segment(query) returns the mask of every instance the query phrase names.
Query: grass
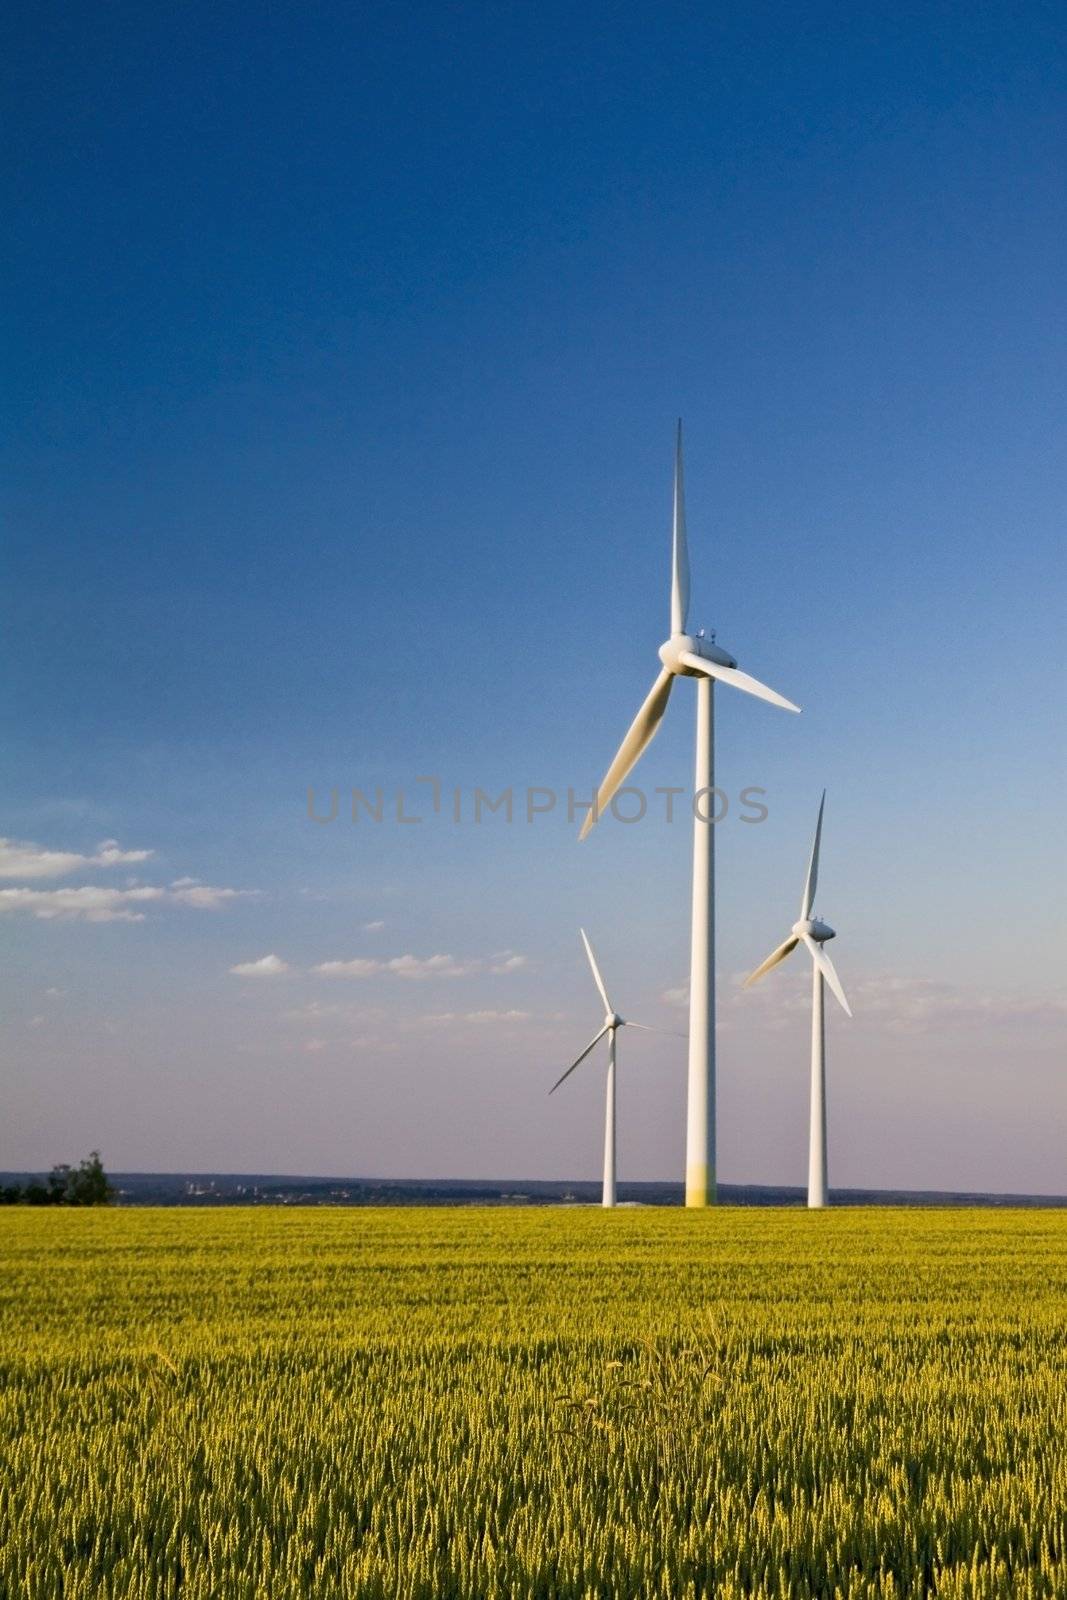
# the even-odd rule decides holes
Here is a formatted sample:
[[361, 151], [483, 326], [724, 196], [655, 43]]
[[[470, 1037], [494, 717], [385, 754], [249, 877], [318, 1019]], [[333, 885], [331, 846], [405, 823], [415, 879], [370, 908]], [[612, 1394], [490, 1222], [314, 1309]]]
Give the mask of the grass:
[[0, 1600], [328, 1600], [450, 1597], [830, 1597], [1067, 1595], [1067, 1213], [1031, 1211], [727, 1211], [233, 1210], [0, 1212]]

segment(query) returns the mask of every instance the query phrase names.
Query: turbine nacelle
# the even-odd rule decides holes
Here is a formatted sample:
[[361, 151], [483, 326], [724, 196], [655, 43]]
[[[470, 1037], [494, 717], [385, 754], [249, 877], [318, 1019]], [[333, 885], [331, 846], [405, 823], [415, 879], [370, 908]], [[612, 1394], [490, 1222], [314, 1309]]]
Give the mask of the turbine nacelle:
[[827, 924], [819, 919], [810, 917], [797, 921], [790, 930], [798, 939], [803, 940], [806, 936], [820, 944], [836, 937], [836, 931]]
[[702, 675], [699, 669], [685, 661], [686, 655], [695, 656], [716, 665], [730, 669], [738, 667], [736, 659], [704, 635], [691, 636], [685, 633], [675, 633], [659, 647], [658, 655], [665, 669], [675, 675], [698, 677]]
[[613, 1012], [609, 1012], [605, 1017], [604, 1024], [605, 1028], [609, 1030], [614, 1030], [626, 1025], [624, 1018]]

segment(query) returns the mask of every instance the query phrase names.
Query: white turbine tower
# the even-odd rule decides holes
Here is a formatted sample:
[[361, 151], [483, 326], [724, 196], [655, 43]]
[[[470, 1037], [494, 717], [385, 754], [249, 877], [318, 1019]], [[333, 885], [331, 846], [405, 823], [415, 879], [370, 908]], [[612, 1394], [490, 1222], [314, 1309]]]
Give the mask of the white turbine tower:
[[836, 935], [833, 928], [813, 916], [825, 798], [825, 789], [820, 803], [816, 830], [802, 899], [800, 918], [793, 926], [789, 937], [745, 980], [748, 987], [781, 962], [802, 942], [807, 949], [813, 961], [813, 994], [808, 1199], [808, 1208], [821, 1208], [828, 1204], [825, 1056], [824, 983], [828, 984], [848, 1016], [852, 1015], [838, 976], [823, 946]]
[[553, 1093], [592, 1051], [606, 1034], [609, 1042], [609, 1057], [606, 1098], [604, 1159], [602, 1206], [609, 1208], [616, 1205], [616, 1036], [619, 1029], [625, 1026], [635, 1027], [645, 1031], [660, 1031], [639, 1023], [629, 1022], [616, 1012], [611, 1004], [591, 946], [584, 930], [580, 930], [582, 939], [596, 985], [606, 1010], [604, 1021], [598, 1033], [548, 1092]]
[[670, 638], [658, 649], [663, 668], [607, 771], [580, 835], [584, 839], [657, 732], [676, 676], [697, 679], [697, 691], [688, 1086], [687, 1099], [686, 1206], [703, 1207], [716, 1199], [715, 1137], [714, 832], [712, 821], [714, 776], [713, 685], [716, 680], [795, 713], [799, 708], [754, 678], [739, 670], [735, 659], [701, 631], [697, 636], [687, 633], [690, 580], [685, 520], [681, 425], [679, 421], [675, 463]]

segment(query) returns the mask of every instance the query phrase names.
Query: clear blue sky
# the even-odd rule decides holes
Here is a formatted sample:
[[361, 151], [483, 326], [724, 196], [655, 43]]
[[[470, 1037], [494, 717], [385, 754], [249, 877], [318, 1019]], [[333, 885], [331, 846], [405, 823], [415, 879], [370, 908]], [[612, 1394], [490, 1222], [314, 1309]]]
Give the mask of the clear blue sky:
[[[802, 1181], [806, 1084], [803, 970], [740, 1000], [736, 984], [793, 919], [819, 790], [830, 789], [821, 908], [841, 931], [835, 954], [857, 1016], [832, 1028], [831, 1181], [1067, 1191], [1063, 670], [1067, 29], [1054, 4], [881, 7], [155, 6], [10, 10], [2, 55], [5, 104], [4, 837], [35, 849], [9, 858], [1, 929], [6, 995], [0, 1166], [43, 1165], [98, 1143], [112, 1167], [590, 1175], [599, 1161], [599, 1067], [548, 1103], [543, 1091], [597, 1022], [576, 925], [588, 925], [625, 1011], [676, 1026], [687, 964], [687, 830], [606, 826], [579, 849], [564, 817], [525, 826], [308, 824], [307, 784], [396, 788], [435, 772], [450, 786], [593, 786], [651, 681], [666, 624], [671, 431], [685, 417], [695, 620], [805, 710], [800, 720], [719, 695], [719, 772], [724, 789], [767, 788], [768, 823], [720, 829], [721, 1173], [727, 1180]], [[622, 1177], [681, 1175], [683, 1046], [628, 1038], [620, 1108]], [[685, 685], [639, 775], [649, 786], [687, 780], [693, 708]], [[243, 978], [229, 969], [271, 954], [289, 971]], [[62, 896], [74, 888], [159, 891], [137, 899]], [[373, 964], [346, 979], [311, 969], [351, 959]], [[457, 970], [389, 967], [440, 954]], [[145, 860], [105, 860], [104, 839]]]

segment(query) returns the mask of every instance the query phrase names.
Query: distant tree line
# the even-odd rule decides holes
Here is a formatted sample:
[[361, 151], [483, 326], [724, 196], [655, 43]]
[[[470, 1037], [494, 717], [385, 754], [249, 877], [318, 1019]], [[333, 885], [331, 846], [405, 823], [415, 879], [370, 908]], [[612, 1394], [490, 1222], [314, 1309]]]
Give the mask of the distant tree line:
[[98, 1152], [94, 1151], [75, 1168], [65, 1164], [55, 1166], [45, 1181], [35, 1179], [24, 1185], [12, 1185], [0, 1186], [0, 1204], [13, 1205], [19, 1204], [41, 1206], [89, 1206], [109, 1204], [115, 1198], [115, 1192], [106, 1175]]

